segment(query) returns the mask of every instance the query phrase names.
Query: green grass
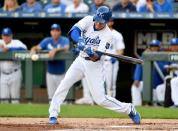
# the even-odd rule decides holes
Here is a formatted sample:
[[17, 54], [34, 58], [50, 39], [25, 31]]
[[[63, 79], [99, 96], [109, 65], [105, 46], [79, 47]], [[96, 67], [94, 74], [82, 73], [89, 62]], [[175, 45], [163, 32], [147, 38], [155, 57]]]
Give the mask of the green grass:
[[[61, 117], [73, 118], [77, 117], [75, 118], [127, 118], [129, 117], [125, 114], [118, 113], [102, 108], [98, 106], [77, 105], [76, 105], [63, 105], [61, 111]], [[48, 117], [48, 109], [49, 105], [47, 104], [21, 104], [17, 105], [9, 104], [0, 104], [0, 117]], [[144, 118], [161, 118], [174, 119], [178, 119], [178, 109], [167, 108], [157, 107], [138, 107], [137, 109], [140, 113], [143, 119]]]

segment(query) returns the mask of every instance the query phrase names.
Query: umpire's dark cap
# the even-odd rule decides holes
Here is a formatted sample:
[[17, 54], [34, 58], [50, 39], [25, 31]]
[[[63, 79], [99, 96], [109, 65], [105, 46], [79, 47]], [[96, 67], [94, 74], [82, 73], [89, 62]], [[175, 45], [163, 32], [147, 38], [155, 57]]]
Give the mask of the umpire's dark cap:
[[11, 35], [13, 34], [11, 29], [8, 27], [4, 28], [3, 27], [1, 34], [4, 35], [8, 35], [6, 36]]
[[51, 26], [51, 30], [55, 30], [53, 29], [57, 30], [61, 30], [61, 28], [59, 24], [52, 24]]

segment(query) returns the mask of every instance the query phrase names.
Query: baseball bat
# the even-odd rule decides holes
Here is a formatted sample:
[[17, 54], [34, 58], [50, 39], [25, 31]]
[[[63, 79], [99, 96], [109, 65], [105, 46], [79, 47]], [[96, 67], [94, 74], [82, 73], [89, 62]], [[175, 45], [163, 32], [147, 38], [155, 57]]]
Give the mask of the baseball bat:
[[142, 64], [145, 62], [143, 60], [131, 57], [123, 55], [120, 55], [116, 54], [118, 55], [115, 54], [104, 52], [96, 50], [94, 51], [100, 53], [101, 53], [101, 54], [109, 56], [116, 58], [121, 61], [134, 64]]

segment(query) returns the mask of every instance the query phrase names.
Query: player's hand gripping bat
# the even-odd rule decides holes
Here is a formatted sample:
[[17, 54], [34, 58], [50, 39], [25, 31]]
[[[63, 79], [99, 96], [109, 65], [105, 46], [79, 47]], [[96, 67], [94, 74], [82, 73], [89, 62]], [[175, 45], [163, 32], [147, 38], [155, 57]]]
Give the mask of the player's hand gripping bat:
[[[109, 53], [96, 50], [93, 51], [100, 53], [104, 55], [110, 56], [116, 58], [121, 61], [130, 63], [135, 64], [143, 64], [144, 63], [143, 60], [131, 57], [123, 55], [113, 54]], [[74, 47], [79, 47], [76, 45], [74, 45]]]

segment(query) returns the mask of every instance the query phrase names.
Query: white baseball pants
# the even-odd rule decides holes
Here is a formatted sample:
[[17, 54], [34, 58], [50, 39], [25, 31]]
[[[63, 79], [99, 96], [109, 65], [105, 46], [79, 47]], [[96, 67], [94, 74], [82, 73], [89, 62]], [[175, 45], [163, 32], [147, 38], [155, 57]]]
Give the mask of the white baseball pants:
[[[139, 87], [137, 87], [134, 85], [132, 85], [131, 89], [132, 103], [134, 106], [141, 106], [142, 104], [142, 95], [143, 87], [143, 83], [141, 80]], [[156, 89], [153, 89], [153, 100], [154, 102], [158, 101], [158, 98]]]
[[163, 84], [161, 84], [156, 87], [156, 91], [158, 102], [164, 102], [165, 98], [165, 91], [166, 87], [164, 82]]
[[143, 82], [140, 82], [140, 83], [139, 87], [137, 87], [133, 84], [131, 88], [132, 104], [135, 106], [141, 106], [142, 104], [142, 94], [143, 86]]
[[46, 74], [47, 88], [48, 98], [50, 102], [58, 86], [64, 77], [64, 74], [60, 75], [51, 74], [47, 72]]
[[178, 104], [178, 77], [174, 77], [173, 79], [172, 77], [171, 84], [171, 97], [174, 104], [175, 105], [177, 106]]
[[57, 117], [60, 112], [60, 106], [64, 100], [69, 90], [75, 82], [79, 81], [80, 80], [85, 77], [89, 86], [89, 90], [95, 102], [99, 105], [111, 110], [118, 112], [123, 112], [129, 114], [131, 110], [131, 104], [129, 103], [123, 103], [109, 96], [105, 95], [104, 86], [104, 79], [103, 62], [101, 61], [93, 62], [85, 59], [79, 56], [78, 56], [72, 64], [66, 73], [66, 74], [60, 85], [58, 87], [52, 99], [49, 110], [49, 117]]
[[20, 68], [19, 70], [14, 72], [10, 74], [6, 74], [1, 72], [0, 83], [0, 87], [1, 99], [5, 99], [0, 102], [3, 103], [8, 103], [9, 100], [4, 100], [7, 99], [11, 99], [11, 103], [15, 103], [13, 104], [19, 103], [20, 95], [21, 80], [22, 76]]
[[89, 86], [88, 86], [86, 78], [84, 78], [82, 79], [83, 93], [83, 98], [91, 102], [93, 102], [93, 100], [91, 94], [89, 90]]
[[116, 85], [118, 70], [119, 70], [118, 61], [116, 61], [113, 65], [110, 60], [106, 60], [108, 61], [104, 61], [104, 66], [106, 81], [106, 87], [107, 95], [108, 95], [115, 98], [116, 96]]

